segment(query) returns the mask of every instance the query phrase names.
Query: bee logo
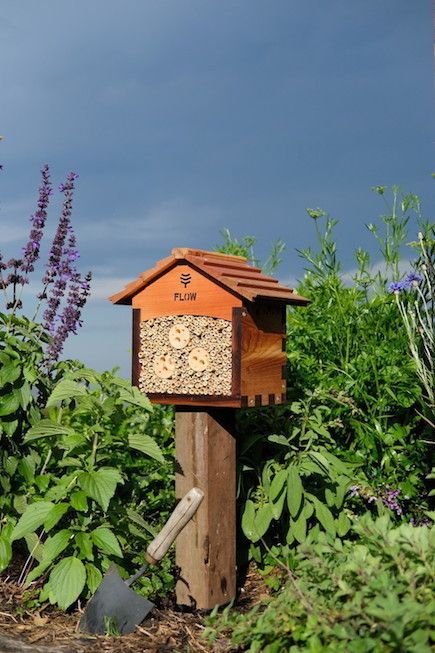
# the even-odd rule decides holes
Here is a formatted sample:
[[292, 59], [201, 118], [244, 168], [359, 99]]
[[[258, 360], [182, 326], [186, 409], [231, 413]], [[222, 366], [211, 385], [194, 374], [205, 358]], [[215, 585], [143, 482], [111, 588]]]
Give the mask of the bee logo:
[[184, 273], [180, 275], [180, 282], [184, 285], [185, 289], [189, 283], [190, 285], [191, 281], [191, 274], [189, 273]]

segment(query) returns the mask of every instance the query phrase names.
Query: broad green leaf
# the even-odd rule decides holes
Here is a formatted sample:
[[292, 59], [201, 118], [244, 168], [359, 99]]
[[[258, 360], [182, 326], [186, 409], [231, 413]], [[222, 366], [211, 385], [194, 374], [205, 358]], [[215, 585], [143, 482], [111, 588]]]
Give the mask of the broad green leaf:
[[55, 534], [54, 536], [47, 539], [45, 543], [41, 545], [42, 553], [40, 564], [36, 567], [27, 575], [26, 582], [26, 586], [41, 576], [44, 572], [56, 558], [67, 546], [71, 537], [71, 531], [64, 529]]
[[54, 560], [67, 546], [70, 540], [73, 532], [67, 529], [62, 529], [52, 536], [47, 539], [43, 545], [43, 553], [42, 558], [43, 562], [50, 562]]
[[141, 434], [132, 434], [128, 436], [129, 446], [134, 449], [138, 450], [153, 458], [159, 462], [164, 463], [165, 461], [163, 454], [160, 448], [154, 440], [150, 436]]
[[59, 424], [48, 419], [43, 419], [31, 427], [27, 432], [24, 438], [25, 443], [26, 442], [32, 441], [40, 438], [52, 436], [60, 436], [75, 435], [74, 430], [69, 427]]
[[25, 495], [15, 495], [13, 500], [13, 504], [14, 508], [19, 514], [23, 514], [27, 508], [27, 499]]
[[337, 533], [339, 537], [344, 537], [349, 530], [351, 525], [351, 523], [348, 517], [344, 511], [341, 511], [339, 516], [337, 520], [336, 521]]
[[121, 475], [118, 470], [110, 468], [103, 468], [96, 471], [88, 472], [82, 472], [78, 477], [78, 482], [80, 487], [87, 495], [95, 500], [106, 512], [110, 501], [114, 494], [118, 483], [123, 483]]
[[49, 581], [50, 589], [56, 602], [61, 609], [65, 610], [77, 600], [81, 593], [86, 583], [86, 570], [84, 565], [77, 557], [71, 556], [60, 560], [50, 573]]
[[70, 501], [71, 505], [75, 510], [82, 511], [87, 511], [88, 507], [87, 497], [86, 493], [82, 490], [78, 490], [70, 496]]
[[299, 543], [303, 543], [306, 539], [306, 535], [307, 521], [304, 515], [303, 510], [297, 520], [291, 519], [290, 522], [290, 532]]
[[91, 594], [95, 593], [101, 583], [102, 579], [102, 575], [98, 568], [94, 565], [90, 563], [85, 563], [86, 572], [87, 584]]
[[14, 383], [19, 377], [21, 373], [21, 368], [17, 360], [17, 363], [18, 364], [10, 363], [5, 364], [0, 367], [0, 387], [5, 385], [9, 383]]
[[44, 528], [47, 532], [51, 530], [59, 521], [68, 510], [70, 505], [67, 503], [57, 503], [52, 509], [44, 521]]
[[39, 537], [34, 533], [29, 533], [24, 536], [29, 553], [33, 557], [39, 562], [42, 560], [43, 546], [41, 541]]
[[13, 436], [18, 426], [18, 420], [3, 420], [0, 425], [0, 432], [2, 428], [4, 432], [9, 438]]
[[314, 505], [316, 517], [325, 530], [335, 537], [336, 533], [334, 518], [331, 512], [328, 507], [317, 499], [318, 498], [313, 497], [312, 500]]
[[4, 464], [4, 468], [6, 472], [9, 476], [13, 476], [17, 468], [18, 464], [18, 458], [17, 458], [13, 456], [8, 456], [5, 461]]
[[144, 395], [135, 387], [128, 389], [120, 387], [119, 392], [119, 398], [120, 400], [145, 409], [146, 410], [152, 411], [152, 405], [149, 399]]
[[14, 392], [13, 392], [6, 395], [0, 396], [0, 417], [7, 416], [12, 414], [16, 412], [20, 405], [18, 395]]
[[283, 490], [286, 484], [287, 480], [287, 470], [280, 470], [275, 476], [270, 486], [269, 495], [270, 502], [274, 502], [279, 496]]
[[21, 407], [25, 410], [28, 406], [32, 399], [31, 388], [29, 384], [26, 381], [17, 391], [19, 400]]
[[22, 475], [29, 484], [34, 480], [35, 471], [36, 467], [36, 461], [32, 455], [27, 455], [22, 458], [18, 464], [18, 468]]
[[90, 533], [93, 542], [100, 550], [109, 555], [115, 555], [119, 557], [123, 557], [123, 555], [116, 537], [110, 529], [105, 527], [99, 527]]
[[248, 499], [245, 504], [241, 523], [243, 532], [249, 540], [254, 542], [258, 540], [256, 533], [254, 519], [255, 521], [255, 506], [252, 500]]
[[295, 517], [298, 513], [301, 507], [303, 496], [303, 486], [298, 472], [295, 467], [291, 467], [288, 469], [287, 484], [287, 502], [290, 513], [292, 517]]
[[0, 573], [5, 570], [8, 566], [11, 560], [12, 556], [12, 548], [9, 539], [2, 535], [0, 537]]
[[265, 504], [260, 506], [256, 512], [254, 520], [255, 535], [256, 539], [255, 541], [261, 538], [267, 531], [270, 525], [271, 521], [273, 517], [271, 508], [269, 504]]
[[62, 379], [55, 387], [46, 404], [47, 408], [52, 406], [59, 402], [66, 400], [70, 400], [77, 397], [82, 396], [87, 394], [87, 390], [86, 387], [75, 381], [67, 379]]
[[28, 533], [32, 533], [43, 524], [48, 515], [54, 506], [53, 502], [47, 501], [41, 501], [39, 502], [35, 502], [27, 506], [25, 511], [12, 531], [11, 541], [13, 541], [21, 538]]
[[268, 441], [278, 444], [282, 446], [289, 447], [289, 443], [287, 438], [284, 436], [279, 434], [277, 435], [274, 434], [267, 437]]
[[75, 541], [80, 551], [81, 557], [92, 561], [94, 559], [93, 552], [93, 543], [90, 534], [85, 532], [78, 532], [75, 536]]
[[336, 497], [335, 493], [329, 488], [325, 488], [325, 496], [326, 502], [329, 507], [333, 507], [335, 505]]

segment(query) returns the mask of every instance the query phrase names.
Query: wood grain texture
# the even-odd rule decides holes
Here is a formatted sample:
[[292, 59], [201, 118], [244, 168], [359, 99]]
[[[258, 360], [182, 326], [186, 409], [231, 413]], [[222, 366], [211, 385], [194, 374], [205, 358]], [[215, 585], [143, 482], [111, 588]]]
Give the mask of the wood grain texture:
[[176, 457], [179, 471], [176, 475], [176, 496], [182, 496], [194, 485], [206, 493], [197, 513], [180, 534], [176, 544], [176, 563], [180, 568], [180, 577], [176, 585], [177, 604], [208, 610], [227, 603], [235, 597], [236, 589], [236, 464], [235, 411], [218, 409], [202, 411], [176, 409]]
[[[141, 320], [168, 315], [201, 315], [221, 318], [231, 320], [233, 306], [242, 306], [242, 300], [212, 281], [189, 265], [180, 263], [168, 271], [162, 276], [157, 278], [132, 298], [132, 307], [141, 309]], [[186, 280], [183, 284], [182, 279]]]
[[245, 309], [242, 315], [242, 343], [241, 366], [241, 395], [247, 397], [248, 407], [258, 406], [260, 402], [257, 396], [261, 395], [261, 405], [270, 405], [270, 395], [275, 395], [275, 403], [281, 403], [281, 398], [286, 387], [285, 382], [282, 378], [282, 369], [286, 362], [286, 354], [283, 350], [282, 343], [285, 332], [285, 317], [281, 304], [273, 304], [264, 302]]
[[196, 513], [204, 497], [204, 491], [194, 486], [180, 501], [159, 533], [149, 545], [146, 552], [146, 557], [149, 563], [155, 564], [163, 558], [174, 541], [185, 526]]

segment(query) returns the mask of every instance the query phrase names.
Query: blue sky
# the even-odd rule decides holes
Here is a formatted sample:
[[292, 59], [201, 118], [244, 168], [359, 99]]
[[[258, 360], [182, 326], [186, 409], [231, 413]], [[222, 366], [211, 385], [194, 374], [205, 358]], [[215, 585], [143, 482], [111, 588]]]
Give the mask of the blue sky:
[[[256, 235], [259, 254], [265, 256], [273, 241], [281, 237], [288, 245], [279, 276], [283, 281], [302, 277], [303, 266], [294, 249], [314, 245], [313, 224], [304, 211], [307, 206], [322, 207], [341, 220], [336, 233], [345, 268], [352, 269], [354, 248], [367, 246], [376, 258], [374, 243], [364, 226], [384, 209], [379, 199], [370, 192], [371, 185], [396, 183], [421, 195], [427, 215], [432, 211], [435, 184], [429, 175], [433, 172], [433, 74], [430, 0], [269, 0], [134, 0], [116, 1], [3, 0], [0, 7], [1, 100], [0, 105], [0, 160], [5, 164], [0, 183], [0, 250], [11, 255], [22, 246], [35, 199], [41, 165], [49, 162], [56, 185], [70, 169], [79, 172], [74, 217], [81, 253], [81, 268], [94, 270], [94, 295], [85, 312], [85, 325], [64, 352], [102, 370], [120, 364], [123, 374], [129, 375], [130, 313], [127, 307], [113, 307], [104, 299], [176, 246], [212, 248], [220, 241], [219, 231], [226, 226], [237, 236]], [[55, 203], [49, 219], [54, 226], [57, 216]]]

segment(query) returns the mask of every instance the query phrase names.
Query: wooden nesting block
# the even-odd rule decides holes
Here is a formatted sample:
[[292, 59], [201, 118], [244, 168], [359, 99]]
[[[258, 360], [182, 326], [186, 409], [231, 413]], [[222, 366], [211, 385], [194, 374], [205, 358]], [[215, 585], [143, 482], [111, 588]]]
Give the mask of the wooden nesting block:
[[232, 387], [232, 323], [221, 318], [190, 315], [182, 316], [166, 316], [153, 318], [140, 322], [140, 338], [139, 361], [140, 365], [139, 386], [144, 393], [158, 393], [200, 395], [231, 395]]

